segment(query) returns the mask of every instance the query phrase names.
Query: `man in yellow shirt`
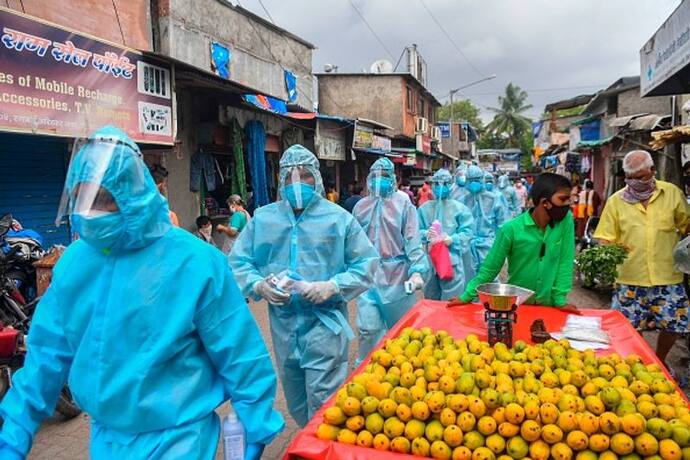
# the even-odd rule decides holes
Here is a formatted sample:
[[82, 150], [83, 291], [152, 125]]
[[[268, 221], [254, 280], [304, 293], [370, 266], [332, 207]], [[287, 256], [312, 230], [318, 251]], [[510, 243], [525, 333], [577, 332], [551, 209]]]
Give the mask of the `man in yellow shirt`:
[[607, 201], [594, 237], [605, 244], [620, 244], [628, 249], [628, 257], [618, 268], [618, 274], [612, 300], [612, 308], [622, 312], [636, 328], [656, 330], [660, 332], [656, 350], [658, 356], [663, 362], [679, 334], [688, 332], [688, 310], [690, 304], [683, 286], [683, 275], [674, 268], [672, 252], [680, 237], [686, 233], [689, 222], [689, 208], [682, 191], [675, 185], [655, 179], [656, 169], [649, 153], [641, 149], [627, 153], [623, 161], [626, 187], [611, 196]]

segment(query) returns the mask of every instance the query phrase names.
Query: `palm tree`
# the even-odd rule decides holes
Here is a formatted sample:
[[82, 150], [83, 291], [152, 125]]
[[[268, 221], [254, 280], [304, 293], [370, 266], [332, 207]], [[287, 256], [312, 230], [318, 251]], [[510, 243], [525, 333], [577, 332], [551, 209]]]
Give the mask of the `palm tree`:
[[519, 145], [521, 135], [531, 127], [531, 120], [522, 114], [533, 106], [526, 103], [529, 94], [518, 86], [509, 83], [505, 90], [505, 94], [498, 97], [498, 101], [500, 108], [488, 108], [495, 113], [494, 119], [487, 126], [487, 130], [493, 134], [507, 139], [509, 146], [516, 147]]

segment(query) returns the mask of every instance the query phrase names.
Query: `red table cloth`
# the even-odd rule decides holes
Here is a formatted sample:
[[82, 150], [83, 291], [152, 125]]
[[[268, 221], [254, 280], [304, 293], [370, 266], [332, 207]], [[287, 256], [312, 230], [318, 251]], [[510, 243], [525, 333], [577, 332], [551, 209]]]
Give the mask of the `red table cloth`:
[[[445, 302], [421, 300], [387, 333], [382, 342], [389, 338], [395, 337], [406, 327], [429, 327], [434, 330], [445, 330], [456, 339], [461, 339], [470, 334], [475, 334], [482, 340], [487, 340], [487, 330], [484, 318], [484, 307], [477, 304], [447, 308]], [[335, 395], [333, 395], [298, 434], [289, 446], [284, 455], [283, 459], [304, 459], [333, 460], [339, 459], [358, 460], [380, 459], [385, 460], [399, 459], [402, 454], [382, 451], [318, 439], [315, 434], [317, 428], [323, 419], [323, 411], [334, 404]], [[581, 309], [581, 313], [585, 316], [602, 317], [602, 328], [610, 335], [611, 343], [610, 349], [598, 351], [599, 356], [616, 352], [623, 356], [635, 353], [640, 356], [644, 363], [658, 363], [670, 379], [670, 375], [655, 353], [620, 312], [609, 310]], [[534, 320], [540, 319], [544, 321], [547, 331], [554, 332], [560, 331], [565, 323], [568, 314], [551, 307], [522, 306], [517, 309], [517, 323], [513, 325], [513, 340], [522, 340], [531, 344], [530, 327]], [[356, 374], [363, 372], [364, 367], [369, 363], [371, 357], [367, 357], [360, 366], [349, 376], [348, 381]]]

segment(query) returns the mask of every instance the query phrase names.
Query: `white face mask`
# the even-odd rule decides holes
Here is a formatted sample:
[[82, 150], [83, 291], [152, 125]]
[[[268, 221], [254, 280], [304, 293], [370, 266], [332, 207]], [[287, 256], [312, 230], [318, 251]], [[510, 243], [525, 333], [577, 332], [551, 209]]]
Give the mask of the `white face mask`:
[[202, 235], [208, 239], [210, 239], [212, 234], [212, 227], [210, 226], [202, 228], [199, 230]]

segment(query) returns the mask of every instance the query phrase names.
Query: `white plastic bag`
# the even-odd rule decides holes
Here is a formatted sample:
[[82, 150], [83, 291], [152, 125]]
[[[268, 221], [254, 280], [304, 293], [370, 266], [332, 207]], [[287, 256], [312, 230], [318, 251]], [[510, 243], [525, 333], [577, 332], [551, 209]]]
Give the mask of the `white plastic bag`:
[[686, 274], [690, 274], [690, 235], [682, 240], [674, 247], [673, 251], [673, 255], [674, 265], [675, 269], [681, 272]]

